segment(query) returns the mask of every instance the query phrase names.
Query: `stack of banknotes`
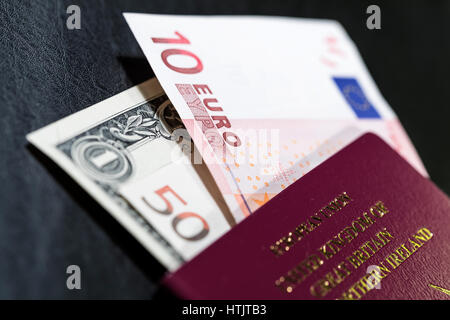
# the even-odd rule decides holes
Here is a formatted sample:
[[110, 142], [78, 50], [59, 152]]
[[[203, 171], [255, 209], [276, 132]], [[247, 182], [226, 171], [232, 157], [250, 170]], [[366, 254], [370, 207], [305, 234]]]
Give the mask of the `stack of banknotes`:
[[171, 272], [197, 255], [232, 228], [308, 172], [366, 132], [376, 133], [423, 175], [427, 175], [422, 163], [396, 115], [381, 95], [363, 62], [355, 45], [337, 21], [266, 17], [180, 16], [125, 13], [125, 18], [157, 77], [27, 135], [28, 140], [58, 164], [93, 197], [157, 259]]

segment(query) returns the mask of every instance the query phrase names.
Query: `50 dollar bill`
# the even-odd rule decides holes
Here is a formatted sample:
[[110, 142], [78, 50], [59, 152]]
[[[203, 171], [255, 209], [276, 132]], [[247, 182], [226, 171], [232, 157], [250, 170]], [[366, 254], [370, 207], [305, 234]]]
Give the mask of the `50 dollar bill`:
[[190, 152], [183, 152], [179, 146], [180, 130], [184, 130], [182, 123], [173, 107], [156, 79], [151, 80], [47, 126], [28, 135], [27, 139], [61, 167], [96, 200], [169, 270], [174, 270], [184, 262], [190, 259], [228, 230], [234, 222], [206, 167], [201, 164], [194, 166], [189, 160]]

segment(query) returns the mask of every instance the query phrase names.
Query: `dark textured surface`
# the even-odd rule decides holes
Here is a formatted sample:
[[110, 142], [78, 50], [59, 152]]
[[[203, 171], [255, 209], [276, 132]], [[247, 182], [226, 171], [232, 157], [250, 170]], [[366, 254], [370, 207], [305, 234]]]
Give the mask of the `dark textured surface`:
[[[25, 135], [56, 120], [96, 103], [152, 76], [152, 72], [121, 15], [123, 11], [156, 13], [243, 14], [286, 15], [304, 17], [331, 18], [339, 20], [356, 43], [379, 88], [398, 115], [419, 152], [432, 178], [446, 193], [450, 194], [449, 145], [449, 107], [450, 95], [448, 75], [450, 68], [450, 1], [377, 1], [382, 11], [382, 30], [370, 31], [365, 27], [367, 1], [361, 1], [222, 1], [92, 1], [0, 0], [0, 208], [0, 298], [152, 298], [157, 288], [156, 284], [163, 272], [161, 266], [102, 209], [53, 164], [27, 145]], [[82, 268], [82, 291], [66, 290], [66, 266], [76, 264]], [[66, 7], [71, 4], [79, 4], [82, 12], [81, 30], [66, 30]]]

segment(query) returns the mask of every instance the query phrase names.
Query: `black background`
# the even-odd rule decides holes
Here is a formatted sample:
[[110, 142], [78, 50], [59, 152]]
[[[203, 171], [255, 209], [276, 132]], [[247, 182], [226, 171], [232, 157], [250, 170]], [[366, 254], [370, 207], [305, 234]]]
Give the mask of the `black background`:
[[[335, 19], [341, 22], [357, 46], [380, 90], [397, 114], [417, 149], [433, 181], [449, 195], [450, 191], [449, 146], [449, 114], [450, 1], [291, 1], [116, 1], [0, 0], [0, 263], [0, 298], [153, 298], [158, 288], [157, 283], [164, 272], [163, 268], [93, 200], [55, 165], [26, 143], [26, 134], [122, 91], [151, 77], [153, 73], [121, 14], [125, 11], [134, 12], [192, 14], [244, 14], [277, 15]], [[82, 272], [82, 290], [69, 291], [66, 287], [66, 267], [72, 264], [80, 265]], [[381, 7], [382, 29], [370, 31], [366, 27], [366, 7], [374, 3]], [[74, 3], [81, 7], [81, 30], [69, 31], [66, 27], [66, 7]]]

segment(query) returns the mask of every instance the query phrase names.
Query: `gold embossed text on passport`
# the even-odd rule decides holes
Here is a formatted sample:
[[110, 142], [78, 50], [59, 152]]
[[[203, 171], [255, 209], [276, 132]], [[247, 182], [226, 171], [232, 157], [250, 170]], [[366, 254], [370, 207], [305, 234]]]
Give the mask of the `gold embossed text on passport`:
[[286, 252], [295, 244], [301, 240], [314, 230], [320, 226], [325, 220], [331, 217], [338, 212], [343, 208], [349, 204], [352, 200], [349, 195], [345, 192], [343, 192], [314, 214], [310, 216], [308, 220], [300, 224], [292, 231], [272, 245], [270, 247], [271, 252], [278, 256], [282, 255]]
[[433, 237], [433, 233], [429, 229], [422, 227], [414, 234], [408, 238], [405, 242], [400, 244], [395, 250], [386, 256], [384, 260], [380, 261], [373, 270], [362, 277], [348, 289], [342, 293], [342, 295], [337, 299], [346, 300], [356, 300], [360, 299], [372, 290], [376, 288], [378, 284], [400, 266], [404, 262], [408, 259], [420, 248]]
[[[386, 215], [389, 211], [382, 201], [378, 201], [352, 220], [349, 224], [321, 246], [317, 250], [295, 266], [282, 276], [275, 281], [275, 286], [287, 293], [293, 292], [294, 288], [298, 286], [324, 264], [326, 260], [331, 259], [347, 245], [353, 241], [372, 226], [378, 220]], [[353, 260], [339, 265], [327, 274], [311, 293], [316, 296], [324, 296], [333, 288], [347, 277], [351, 273], [347, 264], [351, 262], [360, 261], [357, 259], [362, 259], [367, 260], [365, 255], [369, 255], [368, 250], [377, 251], [387, 243], [388, 243], [393, 236], [386, 230], [381, 230], [371, 241], [367, 241], [354, 252], [351, 257]], [[318, 290], [323, 287], [326, 290]]]

